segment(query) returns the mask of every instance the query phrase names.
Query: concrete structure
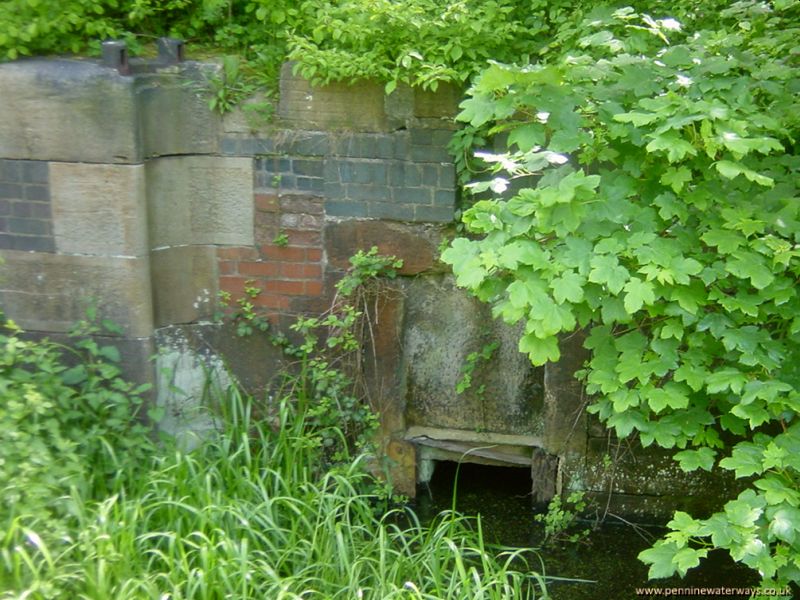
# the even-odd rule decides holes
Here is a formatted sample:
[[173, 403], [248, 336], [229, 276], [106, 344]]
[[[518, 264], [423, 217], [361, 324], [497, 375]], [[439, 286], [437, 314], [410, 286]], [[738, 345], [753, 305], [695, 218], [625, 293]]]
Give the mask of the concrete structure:
[[[545, 500], [558, 490], [581, 487], [601, 494], [613, 490], [624, 508], [657, 513], [672, 510], [676, 492], [696, 498], [699, 482], [678, 475], [672, 462], [648, 454], [651, 472], [644, 481], [638, 468], [613, 473], [605, 467], [606, 433], [584, 418], [582, 390], [571, 375], [583, 359], [577, 336], [561, 362], [536, 370], [516, 349], [518, 332], [491, 319], [489, 310], [458, 290], [437, 257], [439, 244], [451, 231], [456, 202], [455, 168], [446, 150], [459, 93], [447, 87], [435, 94], [402, 87], [386, 98], [380, 85], [368, 83], [312, 88], [285, 67], [276, 118], [269, 126], [253, 131], [242, 111], [221, 117], [208, 110], [206, 91], [214, 66], [180, 62], [177, 50], [165, 64], [129, 64], [130, 75], [85, 60], [29, 60], [0, 64], [0, 304], [22, 327], [35, 334], [63, 335], [92, 301], [124, 330], [116, 340], [132, 377], [157, 383], [154, 399], [167, 409], [166, 425], [186, 438], [214, 426], [213, 415], [203, 409], [198, 378], [210, 373], [217, 385], [226, 385], [226, 365], [249, 388], [264, 391], [283, 362], [280, 352], [257, 337], [240, 340], [212, 320], [219, 291], [239, 298], [247, 285], [264, 290], [253, 302], [280, 329], [301, 313], [317, 313], [329, 306], [335, 283], [355, 251], [375, 246], [406, 261], [389, 299], [381, 304], [374, 342], [377, 365], [367, 374], [380, 402], [385, 453], [395, 461], [394, 482], [401, 491], [413, 495], [416, 481], [428, 477], [435, 460], [462, 459], [491, 464], [529, 464], [537, 498]], [[468, 355], [491, 343], [497, 344], [492, 365], [476, 364], [473, 387], [459, 395], [455, 389]]]

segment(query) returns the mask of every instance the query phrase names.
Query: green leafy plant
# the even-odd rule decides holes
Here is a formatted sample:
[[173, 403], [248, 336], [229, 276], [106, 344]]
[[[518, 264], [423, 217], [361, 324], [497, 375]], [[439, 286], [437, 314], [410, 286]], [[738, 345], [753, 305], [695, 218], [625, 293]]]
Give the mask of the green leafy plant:
[[544, 64], [522, 67], [491, 65], [474, 84], [458, 118], [488, 139], [503, 134], [507, 151], [475, 154], [490, 177], [469, 187], [477, 200], [462, 216], [469, 237], [456, 238], [442, 258], [452, 265], [459, 284], [493, 305], [494, 316], [526, 325], [519, 347], [537, 366], [560, 357], [558, 334], [584, 327], [591, 356], [580, 376], [594, 400], [590, 407], [621, 439], [635, 433], [644, 445], [677, 449], [675, 457], [684, 471], [725, 469], [742, 479], [747, 489], [707, 519], [676, 513], [666, 537], [641, 555], [653, 578], [685, 573], [716, 547], [761, 573], [765, 583], [800, 582], [800, 512], [799, 420], [800, 298], [800, 204], [797, 191], [798, 66], [792, 50], [800, 27], [793, 2], [777, 2], [768, 10], [759, 3], [741, 2], [712, 16], [698, 16], [696, 32], [672, 18], [656, 18], [627, 9], [597, 9], [580, 26], [568, 22], [555, 37], [557, 48]]
[[208, 108], [221, 114], [229, 112], [245, 98], [250, 97], [257, 88], [243, 75], [241, 59], [234, 55], [223, 56], [219, 72], [207, 79], [210, 97], [208, 101]]
[[385, 256], [378, 254], [378, 248], [374, 246], [367, 251], [360, 250], [349, 259], [351, 266], [345, 274], [336, 285], [338, 292], [345, 298], [352, 298], [359, 289], [368, 293], [369, 283], [377, 280], [378, 277], [390, 279], [394, 279], [403, 265], [403, 261], [393, 256]]
[[234, 324], [237, 336], [242, 337], [250, 336], [256, 331], [266, 332], [269, 328], [269, 320], [264, 315], [257, 311], [253, 302], [264, 291], [255, 284], [255, 280], [246, 280], [244, 288], [244, 294], [235, 300], [235, 306], [231, 307], [232, 296], [229, 292], [223, 291], [218, 292], [217, 305], [214, 316], [214, 320], [219, 323], [228, 321]]
[[70, 497], [74, 490], [82, 494], [95, 494], [108, 492], [113, 478], [137, 469], [141, 458], [150, 450], [149, 430], [138, 417], [147, 386], [136, 386], [121, 378], [119, 350], [114, 346], [100, 344], [94, 336], [119, 332], [119, 328], [106, 319], [97, 323], [95, 309], [88, 309], [89, 320], [80, 323], [72, 330], [73, 345], [69, 347], [45, 340], [27, 339], [15, 323], [0, 313], [0, 461], [0, 532], [7, 533], [16, 520], [24, 516], [28, 523], [50, 528], [50, 540], [62, 532], [62, 521], [72, 508]]
[[368, 252], [360, 251], [350, 258], [351, 266], [336, 285], [337, 294], [329, 310], [317, 317], [299, 317], [290, 328], [302, 338], [299, 344], [284, 343], [287, 353], [299, 359], [299, 363], [296, 387], [297, 399], [307, 413], [309, 421], [316, 426], [320, 442], [326, 451], [326, 460], [336, 463], [347, 459], [354, 454], [370, 448], [378, 428], [377, 403], [364, 379], [364, 358], [366, 346], [371, 344], [372, 326], [371, 321], [384, 293], [383, 282], [395, 277], [403, 262], [393, 256], [381, 256], [374, 246]]
[[189, 454], [167, 450], [149, 455], [138, 478], [117, 481], [113, 493], [96, 497], [74, 493], [70, 520], [65, 520], [64, 542], [42, 534], [21, 506], [22, 515], [0, 536], [0, 578], [5, 596], [35, 598], [159, 598], [165, 596], [209, 600], [222, 597], [240, 600], [251, 598], [351, 597], [372, 600], [408, 597], [432, 597], [450, 600], [479, 597], [497, 600], [533, 599], [546, 594], [545, 578], [529, 568], [525, 551], [488, 547], [479, 521], [448, 512], [430, 524], [422, 524], [411, 510], [396, 509], [377, 515], [373, 507], [382, 499], [371, 490], [375, 480], [366, 473], [364, 457], [354, 457], [350, 462], [325, 471], [319, 468], [322, 451], [313, 437], [316, 426], [289, 396], [279, 399], [275, 419], [257, 419], [257, 402], [232, 387], [217, 403], [225, 408], [223, 433]]
[[[492, 358], [496, 350], [499, 346], [499, 342], [488, 342], [483, 345], [479, 351], [468, 354], [463, 365], [461, 370], [462, 374], [461, 378], [456, 385], [456, 392], [461, 395], [473, 386], [473, 376], [480, 365], [488, 363]], [[485, 385], [481, 384], [475, 393], [480, 397], [484, 396], [485, 390]]]
[[569, 543], [573, 544], [579, 542], [589, 534], [589, 528], [578, 528], [578, 519], [587, 506], [583, 491], [572, 491], [563, 502], [558, 494], [551, 500], [545, 513], [535, 515], [534, 520], [542, 524], [544, 529], [544, 543], [549, 544]]
[[273, 238], [273, 244], [283, 247], [288, 246], [289, 240], [288, 236], [285, 232], [281, 231]]

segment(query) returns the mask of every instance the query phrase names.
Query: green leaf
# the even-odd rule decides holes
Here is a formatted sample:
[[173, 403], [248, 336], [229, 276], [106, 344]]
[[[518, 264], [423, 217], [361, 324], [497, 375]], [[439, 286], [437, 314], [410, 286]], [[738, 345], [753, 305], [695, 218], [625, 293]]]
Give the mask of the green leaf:
[[729, 179], [733, 179], [739, 175], [744, 175], [750, 181], [766, 187], [771, 187], [775, 184], [772, 178], [759, 174], [752, 170], [747, 168], [740, 164], [725, 160], [721, 160], [713, 164], [722, 177]]
[[573, 271], [568, 271], [550, 282], [554, 297], [559, 304], [563, 304], [566, 300], [573, 303], [579, 303], [583, 301], [584, 297], [583, 287], [586, 283], [586, 279]]
[[675, 193], [680, 193], [686, 183], [692, 180], [692, 173], [690, 169], [683, 166], [679, 168], [669, 167], [660, 178], [660, 182], [671, 187]]
[[647, 151], [653, 153], [662, 151], [666, 152], [668, 161], [672, 163], [682, 160], [687, 156], [695, 156], [698, 152], [690, 143], [683, 139], [677, 134], [673, 132], [668, 132], [663, 134], [651, 136], [652, 140], [646, 147]]
[[770, 520], [769, 531], [774, 537], [793, 545], [795, 541], [800, 533], [800, 510], [794, 507], [785, 507], [775, 512]]
[[148, 418], [153, 422], [157, 423], [161, 422], [166, 414], [166, 409], [162, 406], [155, 406], [148, 408], [147, 413]]
[[733, 253], [733, 258], [726, 259], [726, 267], [729, 272], [738, 277], [749, 279], [756, 289], [763, 289], [769, 285], [774, 281], [774, 276], [770, 269], [765, 265], [763, 259], [755, 253], [751, 252], [738, 251]]
[[742, 373], [737, 369], [732, 367], [727, 367], [714, 372], [708, 375], [706, 381], [706, 389], [708, 393], [718, 393], [729, 389], [733, 392], [737, 394], [741, 392], [748, 380], [747, 376]]
[[637, 127], [640, 127], [657, 121], [661, 118], [658, 114], [652, 113], [630, 112], [626, 113], [621, 113], [613, 116], [614, 121], [625, 123], [631, 123]]
[[643, 281], [637, 277], [632, 277], [623, 287], [626, 293], [624, 300], [624, 306], [627, 312], [631, 314], [635, 313], [645, 305], [652, 305], [655, 301], [655, 294], [653, 285], [649, 282]]
[[786, 503], [796, 508], [800, 503], [800, 492], [792, 487], [793, 482], [779, 475], [769, 473], [763, 478], [755, 481], [754, 485], [765, 492], [764, 496], [768, 504], [775, 505]]
[[745, 238], [739, 233], [724, 229], [712, 229], [703, 234], [701, 238], [705, 243], [711, 246], [717, 247], [718, 251], [723, 254], [730, 254], [735, 251], [746, 242]]
[[120, 353], [117, 347], [111, 346], [104, 346], [98, 349], [98, 355], [103, 357], [110, 361], [110, 362], [119, 363], [121, 359]]
[[676, 573], [678, 568], [673, 561], [679, 551], [678, 546], [673, 542], [666, 542], [661, 540], [655, 543], [653, 547], [639, 553], [638, 559], [644, 563], [650, 565], [648, 572], [648, 578], [653, 579], [669, 577]]
[[678, 461], [681, 469], [685, 472], [690, 472], [698, 469], [702, 469], [710, 472], [714, 465], [716, 455], [716, 451], [707, 447], [703, 447], [696, 449], [680, 451], [674, 455], [674, 459]]
[[588, 277], [589, 281], [605, 285], [612, 294], [617, 295], [624, 287], [630, 276], [629, 272], [625, 267], [620, 265], [616, 256], [602, 255], [596, 255], [590, 260], [591, 270]]
[[557, 338], [553, 336], [545, 339], [541, 339], [532, 334], [527, 334], [519, 340], [519, 350], [524, 353], [528, 354], [533, 365], [537, 366], [541, 366], [551, 361], [557, 361], [560, 357], [560, 352]]
[[84, 365], [78, 365], [63, 372], [60, 376], [65, 385], [76, 385], [86, 381], [88, 375]]
[[679, 384], [669, 382], [662, 388], [657, 388], [650, 391], [647, 396], [648, 403], [654, 412], [658, 413], [669, 407], [673, 409], [682, 409], [687, 407], [689, 403], [689, 398], [684, 392]]
[[730, 457], [725, 458], [718, 462], [721, 467], [728, 470], [733, 470], [737, 478], [749, 477], [763, 472], [762, 459], [763, 461], [763, 448], [755, 444], [748, 442], [739, 442], [734, 448]]

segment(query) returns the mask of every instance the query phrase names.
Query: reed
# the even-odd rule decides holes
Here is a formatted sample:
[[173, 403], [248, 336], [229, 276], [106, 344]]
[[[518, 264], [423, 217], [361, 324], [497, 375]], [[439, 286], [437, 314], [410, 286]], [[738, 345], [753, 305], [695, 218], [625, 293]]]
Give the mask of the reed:
[[422, 524], [409, 508], [388, 508], [361, 455], [333, 468], [321, 468], [320, 440], [289, 396], [278, 404], [277, 416], [267, 424], [252, 417], [252, 399], [232, 388], [223, 399], [225, 430], [191, 453], [163, 448], [155, 451], [145, 469], [119, 471], [109, 486], [113, 493], [95, 500], [72, 488], [59, 536], [48, 536], [47, 524], [23, 513], [12, 521], [0, 539], [0, 598], [42, 598], [190, 600], [261, 599], [518, 599], [546, 597], [545, 580], [529, 568], [527, 551], [487, 547], [479, 520], [444, 511], [432, 524]]

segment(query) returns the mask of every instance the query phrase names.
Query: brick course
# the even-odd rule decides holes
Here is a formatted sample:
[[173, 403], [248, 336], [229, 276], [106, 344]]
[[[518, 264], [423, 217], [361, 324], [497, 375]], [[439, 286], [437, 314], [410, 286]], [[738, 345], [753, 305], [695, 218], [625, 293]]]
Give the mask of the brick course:
[[46, 161], [0, 159], [0, 217], [0, 249], [46, 252], [50, 253], [55, 252], [55, 247], [48, 180], [49, 167]]

